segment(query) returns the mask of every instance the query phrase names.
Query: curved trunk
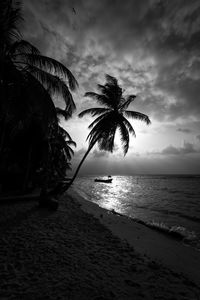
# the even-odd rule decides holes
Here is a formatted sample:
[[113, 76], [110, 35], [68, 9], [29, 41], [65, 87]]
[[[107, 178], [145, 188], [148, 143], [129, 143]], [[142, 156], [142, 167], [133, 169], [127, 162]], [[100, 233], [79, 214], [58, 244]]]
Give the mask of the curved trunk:
[[88, 147], [88, 149], [83, 157], [76, 170], [70, 182], [63, 187], [62, 192], [63, 193], [68, 190], [68, 189], [73, 183], [83, 163], [89, 153], [94, 146], [96, 142], [96, 140], [93, 144]]

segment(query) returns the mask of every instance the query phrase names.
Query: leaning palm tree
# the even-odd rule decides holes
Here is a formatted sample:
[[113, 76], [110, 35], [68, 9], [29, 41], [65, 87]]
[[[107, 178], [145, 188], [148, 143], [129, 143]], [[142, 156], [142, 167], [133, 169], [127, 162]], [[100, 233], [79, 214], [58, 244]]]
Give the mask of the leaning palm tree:
[[97, 107], [85, 110], [80, 113], [78, 117], [82, 117], [88, 114], [98, 117], [87, 127], [91, 130], [87, 138], [89, 142], [88, 149], [82, 159], [70, 183], [71, 186], [78, 173], [80, 168], [87, 156], [94, 146], [96, 144], [98, 144], [100, 150], [108, 151], [113, 153], [114, 147], [114, 142], [115, 134], [118, 128], [121, 135], [121, 139], [124, 155], [128, 152], [129, 146], [129, 133], [135, 136], [135, 132], [130, 122], [125, 118], [127, 117], [132, 118], [138, 120], [144, 121], [147, 125], [150, 124], [150, 120], [148, 116], [140, 112], [136, 111], [127, 110], [128, 106], [134, 101], [136, 97], [135, 95], [130, 95], [124, 98], [122, 88], [118, 84], [118, 82], [116, 78], [106, 74], [106, 85], [97, 85], [101, 93], [88, 92], [84, 95], [93, 98], [101, 105], [105, 107]]

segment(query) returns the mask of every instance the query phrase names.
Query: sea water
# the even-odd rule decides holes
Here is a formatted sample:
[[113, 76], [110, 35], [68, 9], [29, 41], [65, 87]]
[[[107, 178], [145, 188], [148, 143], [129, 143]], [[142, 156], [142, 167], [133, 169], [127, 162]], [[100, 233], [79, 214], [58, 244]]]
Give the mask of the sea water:
[[195, 247], [200, 248], [200, 176], [166, 175], [143, 176], [112, 176], [112, 183], [103, 183], [93, 181], [96, 177], [104, 179], [107, 177], [101, 176], [92, 176], [78, 177], [73, 185], [76, 191], [84, 198], [97, 204], [102, 207], [141, 221], [149, 226], [173, 233], [178, 232], [186, 240], [191, 242]]

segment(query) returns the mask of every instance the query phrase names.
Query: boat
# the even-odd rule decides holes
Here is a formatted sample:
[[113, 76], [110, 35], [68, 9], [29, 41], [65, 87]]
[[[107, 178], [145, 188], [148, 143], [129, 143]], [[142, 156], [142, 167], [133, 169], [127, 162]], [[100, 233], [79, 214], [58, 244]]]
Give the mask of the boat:
[[110, 183], [112, 183], [112, 178], [106, 179], [99, 179], [97, 178], [93, 181], [97, 182]]

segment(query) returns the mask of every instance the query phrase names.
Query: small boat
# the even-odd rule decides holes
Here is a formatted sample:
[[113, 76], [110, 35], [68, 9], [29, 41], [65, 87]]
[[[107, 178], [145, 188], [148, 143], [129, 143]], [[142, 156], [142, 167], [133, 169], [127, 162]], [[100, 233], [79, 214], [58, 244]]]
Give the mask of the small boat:
[[112, 183], [112, 178], [110, 179], [97, 179], [97, 178], [93, 181], [97, 182], [110, 183]]

